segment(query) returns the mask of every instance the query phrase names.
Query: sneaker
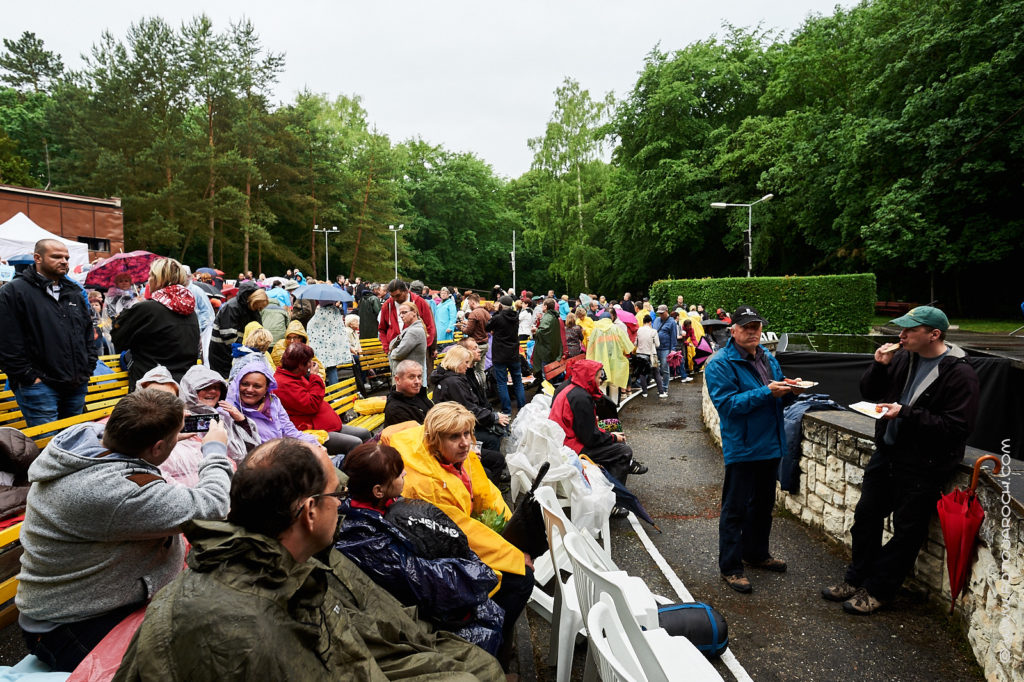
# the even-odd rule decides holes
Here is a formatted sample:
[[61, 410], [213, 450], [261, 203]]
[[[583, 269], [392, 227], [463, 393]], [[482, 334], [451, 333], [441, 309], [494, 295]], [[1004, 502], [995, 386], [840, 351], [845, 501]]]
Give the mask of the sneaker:
[[824, 599], [835, 602], [842, 602], [848, 600], [856, 594], [858, 588], [844, 581], [845, 582], [822, 589], [821, 595]]
[[692, 382], [693, 380], [693, 378], [689, 376], [688, 376], [683, 379], [682, 378], [682, 383]]
[[734, 590], [740, 593], [745, 594], [752, 592], [752, 587], [748, 579], [743, 574], [735, 575], [730, 575], [722, 574], [721, 579], [730, 587]]
[[787, 567], [787, 564], [784, 560], [772, 557], [769, 557], [761, 561], [753, 562], [744, 561], [743, 563], [750, 567], [781, 573], [786, 571]]
[[659, 393], [658, 396], [660, 398], [666, 398], [668, 397], [668, 393], [666, 392], [661, 392], [663, 393]]
[[643, 398], [647, 398], [648, 397], [648, 393], [645, 391], [646, 392], [642, 392], [641, 395]]
[[614, 519], [620, 519], [625, 518], [629, 515], [629, 510], [623, 507], [616, 505], [610, 510], [609, 518]]
[[633, 475], [641, 475], [646, 473], [649, 471], [648, 467], [638, 460], [633, 459], [629, 469], [629, 473]]
[[871, 596], [865, 588], [861, 587], [856, 592], [853, 597], [843, 602], [842, 607], [845, 612], [855, 615], [868, 615], [878, 610], [883, 606], [883, 602]]

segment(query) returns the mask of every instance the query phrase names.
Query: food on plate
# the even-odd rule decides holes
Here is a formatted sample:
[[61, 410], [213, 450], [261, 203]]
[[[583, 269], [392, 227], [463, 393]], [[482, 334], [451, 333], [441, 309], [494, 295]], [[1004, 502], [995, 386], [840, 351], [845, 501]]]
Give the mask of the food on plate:
[[819, 384], [817, 383], [819, 382], [797, 379], [784, 378], [783, 382], [791, 386], [804, 389], [813, 387]]
[[875, 412], [878, 413], [882, 413], [882, 412], [884, 408], [882, 405], [876, 403], [875, 408]]

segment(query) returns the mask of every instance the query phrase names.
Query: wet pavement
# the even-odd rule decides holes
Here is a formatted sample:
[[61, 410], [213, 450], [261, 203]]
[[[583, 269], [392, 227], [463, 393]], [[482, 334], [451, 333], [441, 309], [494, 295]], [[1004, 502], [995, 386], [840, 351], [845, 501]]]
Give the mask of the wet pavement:
[[[821, 599], [820, 589], [842, 578], [847, 558], [845, 551], [783, 512], [777, 511], [772, 534], [772, 554], [787, 560], [790, 568], [785, 574], [748, 570], [754, 593], [741, 596], [722, 583], [717, 568], [717, 525], [724, 468], [720, 451], [710, 440], [700, 418], [701, 376], [691, 383], [671, 382], [668, 400], [658, 399], [653, 389], [647, 398], [635, 397], [619, 412], [623, 427], [637, 457], [651, 468], [645, 476], [630, 477], [629, 486], [639, 496], [663, 532], [644, 526], [654, 543], [695, 598], [721, 610], [729, 625], [730, 649], [754, 680], [885, 680], [960, 681], [984, 679], [961, 632], [939, 606], [908, 592], [872, 616], [849, 616], [838, 605]], [[673, 591], [640, 542], [628, 521], [612, 521], [613, 557], [621, 569], [643, 578], [654, 592], [674, 598]], [[554, 680], [554, 669], [546, 665], [548, 624], [530, 611], [539, 680]], [[581, 679], [585, 648], [578, 646], [573, 679]], [[716, 665], [726, 681], [734, 678], [720, 662]]]

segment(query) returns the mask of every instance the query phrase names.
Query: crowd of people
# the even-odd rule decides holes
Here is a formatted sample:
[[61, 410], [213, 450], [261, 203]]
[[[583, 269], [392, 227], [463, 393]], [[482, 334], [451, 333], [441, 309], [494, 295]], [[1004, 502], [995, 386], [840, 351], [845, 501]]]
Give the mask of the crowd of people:
[[[145, 607], [145, 616], [124, 657], [117, 679], [325, 678], [361, 671], [360, 679], [401, 679], [435, 671], [453, 679], [500, 679], [510, 660], [514, 624], [533, 591], [533, 557], [504, 538], [488, 519], [510, 519], [503, 443], [513, 415], [546, 383], [552, 395], [549, 418], [564, 430], [564, 445], [594, 461], [619, 482], [648, 471], [619, 432], [608, 432], [597, 420], [603, 406], [635, 390], [646, 398], [651, 379], [664, 399], [670, 380], [693, 381], [695, 348], [704, 336], [702, 307], [598, 296], [492, 290], [487, 295], [399, 280], [376, 284], [338, 277], [339, 301], [303, 299], [300, 287], [315, 284], [299, 273], [227, 281], [164, 257], [151, 262], [145, 282], [116, 276], [106, 292], [85, 291], [67, 278], [68, 251], [59, 241], [38, 242], [33, 264], [0, 289], [0, 317], [7, 322], [0, 366], [28, 425], [39, 425], [82, 414], [88, 385], [105, 350], [117, 352], [129, 386], [108, 417], [60, 429], [29, 470], [30, 488], [21, 536], [24, 552], [16, 601], [27, 649], [55, 670], [72, 671], [124, 618]], [[720, 413], [726, 470], [720, 526], [719, 570], [730, 588], [751, 592], [744, 565], [781, 572], [787, 565], [768, 551], [775, 473], [784, 444], [780, 409], [800, 393], [759, 343], [764, 318], [745, 305], [732, 314], [716, 311], [732, 331], [705, 370], [709, 393]], [[933, 428], [951, 453], [961, 451], [977, 405], [977, 378], [944, 345], [944, 317], [927, 309], [895, 321], [906, 329], [905, 353], [882, 352], [865, 380], [864, 392], [890, 402], [877, 439], [879, 452], [911, 455]], [[888, 461], [869, 468], [854, 528], [854, 560], [844, 582], [824, 592], [852, 612], [870, 612], [890, 597], [927, 533], [922, 510], [949, 471], [937, 472], [924, 492]], [[324, 398], [349, 370], [361, 394], [388, 388], [381, 434], [347, 424]], [[901, 551], [879, 548], [882, 516], [891, 511], [894, 490], [909, 494], [894, 529]], [[388, 356], [390, 380], [361, 366], [368, 340]], [[955, 419], [927, 407], [947, 385], [961, 396]]]

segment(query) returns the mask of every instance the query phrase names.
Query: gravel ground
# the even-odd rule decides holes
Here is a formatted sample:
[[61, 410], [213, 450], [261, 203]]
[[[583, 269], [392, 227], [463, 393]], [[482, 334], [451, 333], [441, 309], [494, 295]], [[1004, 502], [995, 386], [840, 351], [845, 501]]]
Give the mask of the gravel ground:
[[[789, 561], [787, 574], [748, 570], [755, 592], [744, 596], [729, 589], [720, 579], [717, 568], [717, 529], [723, 468], [721, 453], [705, 432], [700, 417], [701, 375], [692, 383], [671, 382], [669, 399], [658, 399], [652, 389], [648, 398], [634, 397], [619, 414], [635, 455], [650, 467], [650, 473], [629, 479], [629, 486], [639, 496], [663, 532], [644, 526], [650, 537], [694, 597], [719, 609], [728, 621], [731, 651], [755, 681], [780, 680], [980, 680], [984, 678], [957, 626], [936, 605], [907, 592], [888, 607], [868, 617], [847, 616], [838, 605], [821, 599], [819, 589], [842, 577], [847, 559], [845, 551], [782, 512], [776, 515], [772, 536], [772, 553]], [[654, 592], [675, 598], [672, 589], [643, 547], [627, 520], [612, 522], [613, 556], [620, 568], [643, 578]], [[538, 680], [554, 680], [554, 669], [546, 664], [548, 624], [535, 613], [530, 612]], [[572, 679], [581, 679], [585, 648], [578, 645]], [[716, 664], [726, 681], [732, 679], [725, 666]]]

